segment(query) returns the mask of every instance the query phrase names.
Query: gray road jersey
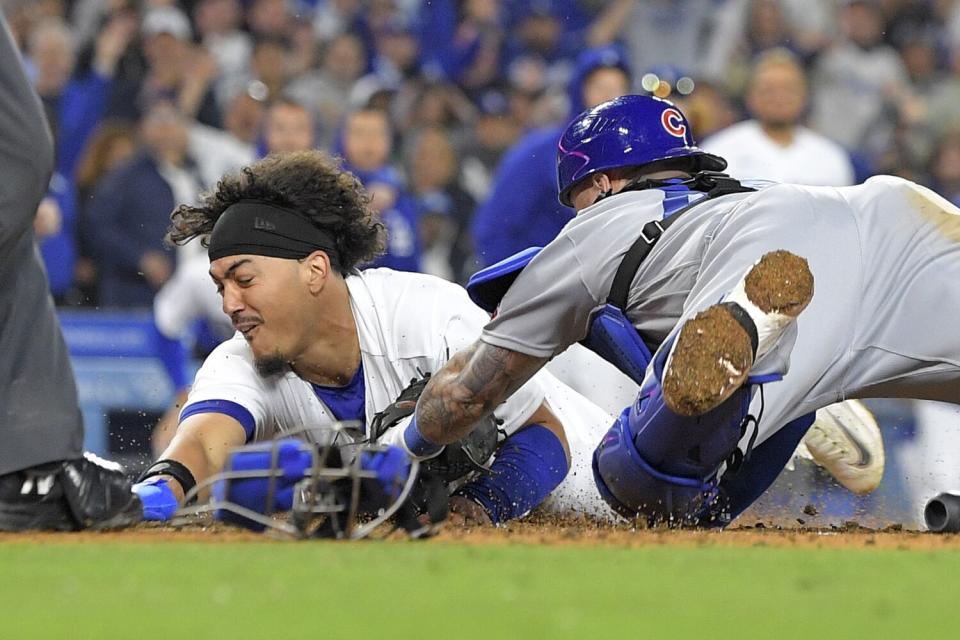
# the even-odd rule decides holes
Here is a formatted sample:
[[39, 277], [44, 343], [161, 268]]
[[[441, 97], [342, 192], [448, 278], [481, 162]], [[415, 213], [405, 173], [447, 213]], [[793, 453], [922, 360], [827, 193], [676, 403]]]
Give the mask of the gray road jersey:
[[44, 268], [35, 245], [33, 222], [39, 201], [46, 190], [53, 161], [52, 144], [38, 98], [24, 76], [21, 60], [4, 21], [0, 17], [0, 165], [4, 174], [0, 184], [0, 474], [55, 460], [80, 457], [83, 431], [73, 374], [53, 305]]
[[[664, 218], [663, 191], [646, 190], [616, 195], [586, 209], [568, 223], [558, 236], [524, 270], [506, 294], [495, 317], [484, 330], [483, 341], [540, 357], [552, 357], [586, 336], [590, 314], [606, 302], [618, 266], [646, 223]], [[661, 343], [679, 320], [703, 259], [703, 254], [715, 230], [735, 204], [748, 194], [737, 194], [698, 204], [683, 215], [662, 237], [638, 269], [629, 292], [626, 314], [648, 342]]]
[[[856, 187], [835, 188], [776, 185], [755, 193], [725, 196], [698, 205], [668, 229], [635, 275], [625, 314], [644, 335], [659, 342], [689, 317], [720, 300], [765, 252], [786, 248], [808, 259], [816, 281], [814, 300], [773, 352], [755, 365], [754, 373], [781, 372], [785, 380], [766, 386], [766, 406], [759, 441], [790, 420], [847, 397], [912, 397], [960, 403], [960, 332], [953, 328], [960, 309], [960, 210], [929, 190], [902, 179], [882, 175]], [[621, 258], [646, 222], [662, 216], [662, 195], [656, 191], [619, 194], [583, 211], [520, 275], [503, 299], [498, 315], [484, 328], [483, 341], [540, 357], [551, 357], [585, 335], [590, 312], [604, 302]]]

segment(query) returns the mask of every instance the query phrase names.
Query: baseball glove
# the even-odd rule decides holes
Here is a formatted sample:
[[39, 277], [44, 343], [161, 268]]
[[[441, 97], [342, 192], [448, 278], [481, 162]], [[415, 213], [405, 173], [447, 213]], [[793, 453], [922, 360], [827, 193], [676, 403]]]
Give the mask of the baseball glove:
[[[439, 455], [420, 463], [424, 470], [438, 476], [445, 482], [452, 482], [460, 479], [472, 472], [490, 472], [484, 464], [497, 448], [500, 421], [491, 414], [477, 423], [468, 436], [458, 442], [447, 445]], [[372, 436], [374, 440], [379, 439], [386, 431], [415, 412], [417, 401], [430, 379], [430, 372], [419, 378], [412, 379], [410, 383], [389, 406], [375, 415], [371, 423]]]

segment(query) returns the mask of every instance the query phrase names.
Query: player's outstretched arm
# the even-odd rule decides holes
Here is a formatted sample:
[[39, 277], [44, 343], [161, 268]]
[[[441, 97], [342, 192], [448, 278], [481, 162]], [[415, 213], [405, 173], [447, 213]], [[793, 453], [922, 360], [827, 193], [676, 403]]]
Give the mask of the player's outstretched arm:
[[470, 347], [455, 354], [430, 380], [418, 402], [415, 421], [411, 426], [430, 443], [443, 445], [458, 441], [467, 435], [473, 425], [489, 414], [528, 380], [546, 363], [547, 359], [524, 354], [476, 340]]
[[202, 482], [222, 469], [231, 450], [244, 444], [246, 439], [244, 428], [237, 420], [227, 415], [213, 412], [197, 414], [187, 417], [179, 426], [173, 439], [156, 463], [151, 466], [134, 489], [144, 503], [145, 518], [149, 520], [168, 520], [183, 501], [185, 493], [195, 484]]

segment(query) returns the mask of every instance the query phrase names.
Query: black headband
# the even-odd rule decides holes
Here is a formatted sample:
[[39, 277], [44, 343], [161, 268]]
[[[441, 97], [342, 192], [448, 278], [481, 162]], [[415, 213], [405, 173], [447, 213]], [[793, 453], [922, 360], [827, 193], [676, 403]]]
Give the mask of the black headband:
[[290, 259], [301, 259], [318, 250], [325, 251], [333, 264], [339, 266], [339, 256], [335, 242], [331, 235], [315, 226], [308, 218], [294, 210], [256, 200], [241, 200], [229, 206], [216, 221], [209, 239], [208, 255], [211, 262], [232, 255], [248, 254]]

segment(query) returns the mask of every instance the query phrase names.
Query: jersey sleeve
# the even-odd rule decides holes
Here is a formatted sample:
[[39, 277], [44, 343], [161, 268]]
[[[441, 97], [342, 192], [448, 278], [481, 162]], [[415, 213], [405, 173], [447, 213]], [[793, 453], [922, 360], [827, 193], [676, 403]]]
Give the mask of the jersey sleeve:
[[269, 391], [263, 378], [257, 373], [252, 354], [241, 337], [225, 341], [211, 353], [198, 371], [186, 403], [180, 414], [180, 422], [192, 415], [203, 413], [220, 413], [236, 419], [244, 428], [248, 442], [269, 437], [275, 421], [270, 411]]
[[519, 275], [505, 295], [495, 316], [484, 329], [481, 338], [485, 343], [541, 358], [551, 358], [586, 336], [590, 315], [600, 304], [601, 297], [588, 285], [583, 276], [586, 270], [576, 253], [574, 245], [568, 237], [561, 236], [542, 250]]

